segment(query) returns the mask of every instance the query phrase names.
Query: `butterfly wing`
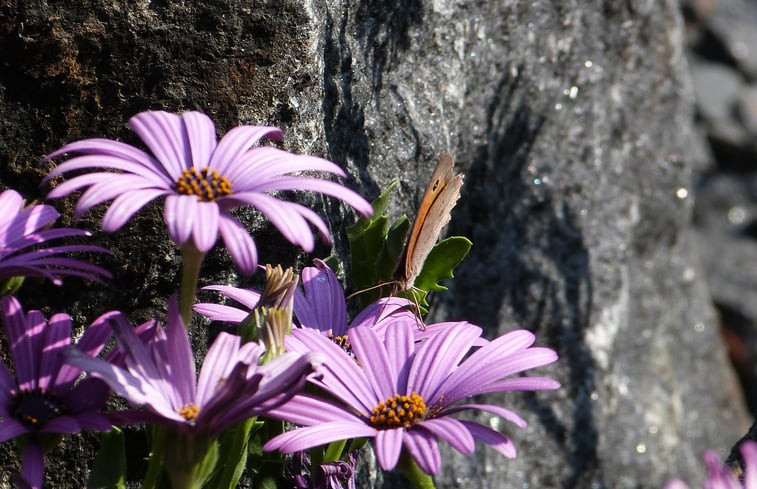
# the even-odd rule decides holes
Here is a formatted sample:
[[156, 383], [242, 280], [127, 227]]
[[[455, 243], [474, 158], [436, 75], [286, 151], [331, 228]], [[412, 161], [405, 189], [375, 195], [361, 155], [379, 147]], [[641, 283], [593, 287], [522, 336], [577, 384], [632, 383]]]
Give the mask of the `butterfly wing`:
[[442, 230], [448, 223], [451, 217], [451, 211], [458, 199], [463, 182], [463, 174], [454, 175], [454, 161], [451, 155], [447, 153], [443, 153], [438, 161], [422, 201], [410, 234], [403, 258], [400, 262], [399, 271], [403, 274], [396, 278], [401, 290], [409, 290], [413, 285], [414, 281], [421, 271], [426, 258], [437, 241]]

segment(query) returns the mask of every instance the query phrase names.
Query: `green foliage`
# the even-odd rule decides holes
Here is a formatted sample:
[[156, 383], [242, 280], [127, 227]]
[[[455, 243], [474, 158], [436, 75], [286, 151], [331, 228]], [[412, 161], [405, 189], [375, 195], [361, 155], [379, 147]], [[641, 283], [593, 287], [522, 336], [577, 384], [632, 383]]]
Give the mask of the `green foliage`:
[[453, 278], [453, 269], [465, 258], [473, 243], [465, 237], [459, 236], [449, 237], [437, 243], [426, 258], [421, 271], [416, 279], [412, 290], [398, 292], [394, 282], [398, 265], [402, 257], [412, 222], [404, 215], [391, 223], [386, 211], [390, 197], [397, 184], [396, 179], [387, 188], [372, 204], [374, 211], [372, 216], [359, 219], [357, 223], [346, 230], [350, 245], [352, 261], [349, 276], [357, 292], [361, 307], [365, 307], [379, 298], [394, 295], [408, 298], [420, 307], [421, 313], [425, 313], [428, 305], [426, 298], [429, 292], [446, 290], [441, 281]]
[[126, 464], [124, 436], [122, 431], [115, 427], [109, 432], [105, 432], [100, 435], [100, 449], [93, 463], [93, 466], [86, 486], [91, 489], [123, 489], [126, 487], [125, 482]]

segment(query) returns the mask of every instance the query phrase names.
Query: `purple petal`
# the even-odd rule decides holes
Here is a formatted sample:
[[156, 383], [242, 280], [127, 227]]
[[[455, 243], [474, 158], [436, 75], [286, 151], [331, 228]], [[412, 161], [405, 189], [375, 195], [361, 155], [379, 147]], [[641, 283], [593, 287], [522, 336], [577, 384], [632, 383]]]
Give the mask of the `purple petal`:
[[264, 451], [278, 450], [282, 453], [290, 453], [328, 444], [335, 441], [364, 437], [374, 437], [377, 433], [375, 429], [363, 423], [355, 424], [341, 420], [293, 430], [274, 437], [263, 446]]
[[19, 388], [23, 390], [30, 390], [38, 388], [39, 364], [43, 346], [44, 331], [47, 325], [45, 318], [39, 311], [30, 311], [25, 317], [21, 304], [13, 297], [7, 296], [2, 298], [2, 311], [9, 342]]
[[[134, 158], [106, 154], [108, 152], [94, 152], [94, 154], [74, 157], [59, 165], [43, 179], [43, 183], [54, 177], [66, 172], [82, 170], [93, 168], [103, 168], [119, 170], [123, 173], [138, 175], [158, 186], [168, 189], [176, 179], [168, 174], [161, 164], [149, 155], [136, 148], [130, 147], [135, 151]], [[77, 180], [78, 184], [70, 186], [65, 182], [55, 188], [48, 194], [47, 198], [58, 198], [67, 195], [77, 188], [110, 178], [119, 176], [111, 172], [94, 172], [94, 180], [82, 179], [83, 175], [75, 177], [71, 180]], [[83, 140], [63, 147], [72, 147], [80, 143], [84, 143], [88, 140]], [[115, 141], [109, 141], [114, 144], [122, 144]], [[59, 150], [52, 154], [62, 154]], [[62, 184], [63, 188], [59, 190]]]
[[283, 138], [283, 132], [279, 129], [275, 127], [263, 126], [239, 126], [232, 129], [226, 133], [218, 144], [212, 156], [209, 166], [228, 178], [232, 181], [237, 181], [235, 173], [244, 163], [242, 158], [248, 153], [254, 153], [257, 149], [249, 150], [263, 138], [275, 140], [279, 140]]
[[34, 489], [41, 489], [44, 481], [44, 451], [41, 445], [35, 441], [31, 440], [25, 445], [21, 474], [25, 481]]
[[193, 227], [193, 241], [198, 250], [202, 252], [207, 252], [214, 246], [218, 238], [219, 220], [220, 211], [218, 205], [213, 202], [198, 202], [196, 208], [197, 215], [196, 215]]
[[369, 305], [358, 314], [353, 320], [351, 324], [352, 327], [361, 326], [371, 327], [377, 330], [384, 329], [398, 321], [408, 321], [412, 324], [417, 324], [417, 318], [413, 312], [408, 308], [414, 307], [414, 303], [406, 299], [397, 297], [380, 298]]
[[11, 189], [7, 189], [0, 194], [0, 212], [4, 216], [17, 214], [24, 204], [24, 198], [16, 191]]
[[410, 394], [407, 384], [408, 370], [411, 366], [411, 357], [414, 351], [414, 336], [415, 326], [403, 321], [391, 327], [391, 333], [386, 335], [384, 340], [386, 345], [385, 349], [388, 355], [389, 361], [386, 366], [388, 374], [391, 378], [397, 393]]
[[[689, 488], [684, 482], [679, 479], [673, 479], [666, 483], [666, 484], [663, 489], [689, 489]], [[747, 487], [751, 487], [749, 486], [744, 486]]]
[[168, 300], [166, 332], [167, 345], [170, 356], [163, 361], [170, 361], [171, 371], [171, 383], [178, 392], [179, 398], [187, 403], [195, 400], [196, 385], [195, 364], [192, 348], [189, 341], [188, 334], [178, 309], [178, 298], [174, 295]]
[[236, 366], [238, 362], [237, 353], [240, 347], [240, 337], [223, 332], [221, 332], [210, 347], [202, 365], [197, 383], [197, 387], [196, 402], [201, 406], [208, 402], [215, 394], [217, 390], [224, 384], [225, 380]]
[[295, 297], [295, 306], [294, 310], [301, 325], [322, 331], [330, 331], [335, 335], [345, 335], [347, 324], [347, 315], [345, 298], [343, 289], [336, 276], [322, 260], [314, 260], [315, 267], [306, 267], [301, 273], [304, 297], [298, 293]]
[[173, 241], [179, 245], [182, 245], [188, 241], [192, 234], [195, 220], [197, 216], [196, 208], [199, 203], [196, 196], [192, 195], [174, 195], [166, 198], [164, 206], [164, 218], [168, 231], [169, 235]]
[[439, 390], [440, 384], [452, 372], [458, 369], [457, 364], [469, 350], [472, 344], [480, 335], [481, 329], [466, 323], [459, 323], [458, 325], [451, 327], [421, 343], [416, 349], [415, 357], [408, 378], [408, 388], [412, 388], [428, 402], [432, 404], [436, 402], [438, 395], [445, 395], [444, 391]]
[[64, 397], [71, 413], [78, 413], [84, 418], [94, 416], [96, 412], [102, 409], [109, 397], [110, 389], [102, 380], [89, 377], [77, 383], [71, 390], [66, 393]]
[[182, 116], [189, 145], [192, 159], [192, 165], [197, 169], [202, 169], [208, 166], [212, 155], [217, 145], [215, 125], [209, 117], [201, 112], [184, 112]]
[[322, 353], [328, 358], [322, 371], [322, 380], [318, 384], [324, 386], [338, 398], [363, 414], [369, 413], [382, 399], [377, 398], [370, 387], [363, 371], [349, 355], [333, 342], [317, 331], [310, 329], [294, 329], [287, 339], [287, 350], [303, 352], [313, 351]]
[[499, 432], [478, 423], [464, 420], [459, 421], [466, 426], [468, 430], [475, 439], [484, 443], [490, 446], [500, 453], [508, 458], [515, 458], [516, 454], [516, 450], [514, 445], [511, 440]]
[[259, 193], [245, 193], [243, 194], [235, 194], [235, 198], [240, 199], [258, 209], [284, 236], [288, 240], [292, 243], [300, 246], [306, 251], [312, 251], [314, 244], [313, 236], [307, 221], [300, 210], [305, 208], [290, 202], [282, 201], [271, 196]]
[[77, 211], [79, 215], [82, 215], [88, 210], [95, 206], [124, 194], [148, 192], [160, 194], [171, 193], [171, 190], [161, 183], [157, 186], [152, 179], [146, 178], [140, 175], [122, 174], [115, 175], [109, 173], [109, 178], [97, 173], [89, 174], [77, 178], [96, 176], [100, 177], [98, 181], [82, 194], [77, 203]]
[[445, 441], [456, 450], [464, 454], [468, 455], [474, 452], [475, 448], [475, 441], [465, 425], [455, 419], [447, 417], [440, 417], [438, 418], [428, 419], [422, 422], [420, 426]]
[[[120, 313], [113, 311], [100, 315], [86, 330], [75, 346], [81, 352], [91, 356], [97, 356], [103, 348], [112, 335], [112, 330], [109, 322], [111, 317]], [[56, 383], [60, 385], [72, 383], [78, 378], [81, 372], [79, 369], [68, 365], [62, 365], [57, 375]]]
[[374, 447], [375, 455], [380, 467], [384, 470], [393, 470], [398, 462], [402, 447], [403, 438], [406, 433], [404, 428], [395, 428], [397, 429], [377, 430], [375, 438]]
[[444, 382], [439, 391], [445, 395], [445, 403], [450, 404], [460, 399], [486, 391], [488, 384], [498, 381], [504, 377], [533, 368], [549, 364], [557, 360], [557, 354], [552, 350], [545, 348], [530, 348], [512, 353], [506, 356], [496, 356], [497, 349], [503, 347], [502, 343], [493, 342], [483, 347], [465, 360], [458, 370], [451, 374]]
[[740, 449], [745, 465], [745, 470], [744, 487], [750, 488], [757, 488], [757, 444], [750, 441], [745, 441], [740, 445]]
[[7, 224], [7, 228], [2, 230], [3, 242], [6, 244], [15, 237], [20, 236], [26, 236], [37, 232], [54, 222], [58, 219], [59, 214], [52, 206], [46, 205], [36, 205], [23, 210], [20, 206], [13, 209], [8, 209], [6, 214], [2, 214], [4, 219], [11, 219]]
[[515, 377], [491, 383], [479, 391], [482, 394], [511, 391], [553, 390], [561, 387], [560, 383], [553, 379], [545, 377]]
[[178, 178], [183, 170], [190, 167], [191, 159], [188, 139], [182, 120], [179, 115], [162, 111], [146, 111], [133, 116], [129, 121], [129, 125], [142, 140], [152, 153], [174, 179]]
[[140, 189], [142, 190], [131, 192], [126, 192], [115, 199], [110, 205], [103, 218], [102, 227], [107, 232], [114, 232], [121, 228], [126, 222], [129, 219], [151, 201], [166, 193], [162, 190]]
[[101, 379], [108, 384], [113, 391], [135, 405], [145, 405], [158, 413], [164, 418], [182, 423], [184, 419], [175, 411], [175, 407], [163, 391], [159, 391], [145, 380], [130, 373], [125, 370], [103, 360], [85, 355], [72, 348], [65, 352], [66, 361], [95, 377]]
[[269, 146], [261, 146], [249, 151], [239, 159], [233, 169], [231, 168], [225, 173], [227, 177], [240, 184], [239, 191], [256, 190], [258, 185], [280, 175], [306, 171], [316, 171], [334, 174], [342, 177], [346, 176], [343, 170], [333, 162], [318, 157], [307, 155], [297, 155]]
[[224, 305], [208, 303], [198, 303], [193, 306], [193, 311], [208, 318], [213, 321], [221, 321], [239, 325], [242, 322], [249, 316], [250, 312], [233, 307]]
[[372, 215], [373, 209], [371, 205], [367, 200], [357, 193], [338, 183], [322, 179], [302, 177], [281, 177], [269, 180], [258, 186], [255, 190], [260, 191], [293, 190], [312, 191], [331, 196], [339, 199], [356, 209], [359, 213], [365, 216]]
[[267, 416], [288, 421], [295, 424], [306, 426], [321, 424], [333, 421], [335, 419], [345, 420], [350, 423], [358, 424], [364, 421], [357, 417], [347, 408], [339, 404], [308, 394], [301, 393], [297, 395], [285, 404], [268, 411]]
[[40, 427], [39, 432], [44, 433], [54, 433], [73, 434], [78, 433], [83, 429], [76, 418], [71, 416], [56, 416], [58, 417], [51, 418]]
[[512, 411], [503, 407], [490, 404], [460, 404], [449, 407], [443, 410], [441, 414], [445, 416], [454, 413], [470, 409], [473, 410], [479, 410], [489, 412], [501, 417], [511, 422], [520, 428], [524, 428], [528, 425], [521, 417]]
[[368, 381], [368, 385], [373, 389], [375, 397], [381, 401], [399, 394], [405, 394], [397, 391], [397, 371], [391, 368], [397, 361], [390, 361], [385, 346], [377, 334], [372, 329], [364, 327], [351, 328], [349, 338], [356, 356], [363, 368], [364, 373]]
[[405, 433], [404, 444], [408, 452], [416, 462], [422, 471], [430, 475], [438, 474], [441, 468], [441, 459], [436, 439], [432, 434], [421, 428], [417, 429], [409, 430]]
[[218, 292], [224, 296], [233, 299], [246, 307], [247, 309], [252, 310], [257, 304], [260, 298], [261, 294], [254, 290], [222, 285], [210, 285], [202, 288], [202, 290], [213, 290]]
[[[43, 341], [44, 347], [40, 353], [39, 364], [38, 385], [42, 390], [47, 390], [54, 386], [58, 376], [58, 371], [61, 366], [61, 351], [71, 343], [72, 324], [71, 319], [67, 314], [55, 314], [50, 319], [43, 335]], [[68, 381], [55, 387], [69, 389]]]
[[137, 174], [144, 174], [151, 173], [168, 183], [172, 182], [173, 178], [167, 174], [162, 165], [150, 155], [133, 146], [116, 141], [102, 138], [94, 138], [77, 141], [66, 145], [45, 157], [43, 161], [49, 160], [67, 153], [84, 153], [90, 155], [73, 158], [58, 166], [43, 179], [43, 183], [56, 176], [69, 171], [91, 168], [111, 168]]
[[14, 418], [10, 417], [5, 417], [0, 423], [0, 443], [1, 443], [29, 432], [28, 428]]
[[257, 269], [258, 256], [254, 240], [248, 233], [248, 231], [234, 218], [225, 214], [221, 214], [219, 221], [219, 230], [225, 245], [234, 263], [244, 275], [252, 275]]

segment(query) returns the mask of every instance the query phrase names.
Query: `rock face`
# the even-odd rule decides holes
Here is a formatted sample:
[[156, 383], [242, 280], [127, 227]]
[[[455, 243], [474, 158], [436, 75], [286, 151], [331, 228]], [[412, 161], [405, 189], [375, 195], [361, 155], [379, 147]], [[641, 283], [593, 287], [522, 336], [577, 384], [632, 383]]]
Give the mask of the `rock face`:
[[[470, 236], [475, 246], [446, 293], [436, 296], [434, 318], [466, 319], [486, 327], [492, 335], [522, 326], [536, 332], [539, 343], [556, 348], [562, 359], [546, 372], [564, 383], [560, 392], [511, 395], [502, 400], [530, 421], [526, 430], [492, 424], [512, 437], [520, 453], [510, 461], [482, 447], [472, 459], [446, 450], [439, 488], [656, 488], [675, 475], [695, 482], [704, 475], [699, 455], [708, 448], [725, 453], [749, 425], [739, 392], [726, 359], [690, 228], [693, 171], [704, 161], [702, 145], [693, 132], [693, 94], [683, 53], [683, 26], [676, 1], [627, 0], [470, 2], [403, 0], [236, 2], [126, 2], [93, 0], [75, 4], [11, 0], [0, 5], [0, 161], [5, 163], [0, 181], [32, 199], [45, 196], [36, 183], [49, 168], [35, 165], [43, 155], [70, 141], [92, 135], [136, 141], [123, 122], [144, 109], [201, 110], [215, 118], [220, 132], [240, 123], [277, 125], [285, 129], [284, 148], [295, 152], [322, 154], [343, 165], [354, 178], [349, 184], [371, 198], [397, 176], [401, 186], [392, 211], [412, 213], [438, 156], [444, 149], [454, 154], [467, 179], [449, 231]], [[139, 321], [159, 307], [178, 282], [172, 244], [152, 238], [165, 235], [157, 207], [145, 210], [116, 236], [97, 235], [98, 240], [115, 251], [108, 264], [117, 276], [109, 289], [81, 286], [24, 290], [26, 307], [65, 308], [85, 321], [112, 307], [128, 311]], [[49, 467], [49, 487], [83, 487], [89, 446], [78, 441], [57, 452], [77, 461]], [[289, 264], [296, 258], [277, 234], [252, 215], [249, 221], [264, 260]], [[208, 258], [206, 282], [228, 281], [236, 277], [226, 256], [219, 251]], [[353, 219], [332, 203], [311, 200], [337, 232]], [[366, 472], [361, 487], [406, 487], [400, 478]], [[98, 216], [90, 216], [81, 225], [96, 230]], [[17, 469], [4, 455], [2, 474]], [[346, 252], [344, 237], [336, 237], [337, 252]]]

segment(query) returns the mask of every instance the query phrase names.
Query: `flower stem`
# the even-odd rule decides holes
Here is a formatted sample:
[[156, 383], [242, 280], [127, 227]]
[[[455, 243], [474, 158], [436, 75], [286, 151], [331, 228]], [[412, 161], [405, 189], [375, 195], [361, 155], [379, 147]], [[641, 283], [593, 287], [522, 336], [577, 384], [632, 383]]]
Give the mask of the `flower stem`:
[[179, 307], [181, 316], [186, 328], [189, 328], [192, 316], [192, 307], [194, 303], [196, 289], [201, 265], [205, 254], [197, 249], [192, 241], [189, 241], [181, 247], [181, 251], [183, 263]]
[[415, 461], [404, 448], [403, 450], [397, 467], [402, 474], [418, 489], [436, 489], [432, 477], [421, 470]]

